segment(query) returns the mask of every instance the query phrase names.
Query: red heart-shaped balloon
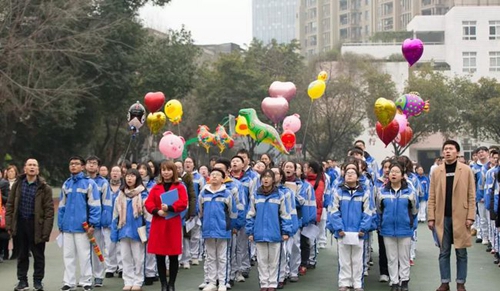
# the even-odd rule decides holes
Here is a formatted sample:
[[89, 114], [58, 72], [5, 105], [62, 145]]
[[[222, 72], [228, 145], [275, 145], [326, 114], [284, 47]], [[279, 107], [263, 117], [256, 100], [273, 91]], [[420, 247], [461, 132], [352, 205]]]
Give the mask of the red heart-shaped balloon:
[[381, 122], [377, 122], [376, 127], [376, 131], [378, 136], [386, 146], [392, 141], [396, 138], [399, 132], [399, 125], [397, 121], [396, 120], [392, 120], [386, 127], [384, 127], [379, 123]]
[[144, 100], [145, 105], [148, 110], [153, 113], [161, 109], [165, 101], [165, 97], [163, 93], [161, 92], [150, 92], [145, 95]]
[[287, 151], [290, 151], [295, 145], [296, 141], [296, 137], [294, 133], [290, 130], [286, 130], [282, 133], [281, 137], [281, 140]]
[[399, 138], [398, 143], [401, 147], [405, 147], [411, 140], [413, 136], [413, 132], [411, 128], [408, 125], [402, 133], [401, 132]]

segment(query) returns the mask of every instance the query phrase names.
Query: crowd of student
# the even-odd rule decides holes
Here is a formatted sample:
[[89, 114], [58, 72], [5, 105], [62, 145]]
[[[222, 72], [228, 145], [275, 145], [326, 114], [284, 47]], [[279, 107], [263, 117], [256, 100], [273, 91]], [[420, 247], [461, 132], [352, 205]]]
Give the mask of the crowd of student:
[[[63, 291], [74, 290], [78, 285], [87, 290], [104, 286], [104, 279], [118, 275], [124, 282], [123, 290], [139, 291], [144, 286], [159, 281], [162, 290], [174, 291], [178, 268], [188, 269], [203, 262], [204, 276], [198, 289], [206, 291], [224, 291], [244, 282], [256, 263], [261, 291], [272, 291], [285, 288], [286, 282], [295, 283], [316, 267], [318, 250], [327, 246], [327, 229], [338, 241], [338, 291], [364, 291], [364, 280], [372, 264], [372, 242], [377, 237], [380, 282], [389, 282], [391, 291], [409, 291], [410, 268], [416, 261], [417, 225], [429, 219], [429, 228], [436, 233], [438, 243], [444, 243], [449, 233], [438, 230], [441, 221], [437, 208], [451, 209], [451, 196], [457, 202], [448, 171], [448, 162], [455, 165], [451, 172], [455, 173], [456, 161], [447, 154], [445, 185], [451, 189], [442, 202], [431, 188], [431, 182], [420, 165], [414, 163], [406, 156], [387, 158], [379, 164], [365, 150], [364, 141], [357, 141], [339, 168], [335, 161], [299, 163], [288, 160], [276, 166], [271, 157], [264, 153], [258, 162], [252, 162], [249, 152], [242, 148], [232, 159], [215, 158], [197, 170], [194, 160], [153, 162], [135, 164], [126, 161], [108, 170], [95, 155], [84, 159], [78, 156], [70, 157], [69, 166], [71, 176], [62, 186], [57, 215], [64, 262]], [[498, 212], [498, 150], [479, 148], [477, 154], [478, 160], [471, 164], [476, 184], [478, 216], [476, 220], [477, 237], [498, 260], [499, 240], [494, 214]], [[18, 263], [18, 284], [15, 290], [26, 290], [28, 286], [26, 261], [29, 252], [24, 251]], [[37, 261], [43, 260], [43, 249], [35, 253], [34, 290], [43, 290], [43, 269]], [[449, 270], [449, 249], [445, 255], [442, 246], [440, 257], [442, 284], [437, 291], [449, 291], [446, 262]], [[89, 243], [89, 237], [93, 237], [103, 253], [105, 261], [101, 262]], [[8, 197], [8, 207], [12, 216], [15, 198]], [[458, 290], [465, 290], [464, 278], [457, 278]], [[459, 153], [459, 145], [451, 141], [442, 147], [451, 146]], [[7, 230], [13, 230], [12, 222], [7, 221]], [[439, 169], [437, 160], [431, 171]], [[78, 260], [80, 275], [75, 274]], [[451, 217], [451, 212], [443, 214], [445, 218]], [[88, 223], [89, 228], [85, 229], [82, 222]], [[30, 191], [24, 185], [21, 191]], [[20, 209], [27, 208], [22, 202]]]

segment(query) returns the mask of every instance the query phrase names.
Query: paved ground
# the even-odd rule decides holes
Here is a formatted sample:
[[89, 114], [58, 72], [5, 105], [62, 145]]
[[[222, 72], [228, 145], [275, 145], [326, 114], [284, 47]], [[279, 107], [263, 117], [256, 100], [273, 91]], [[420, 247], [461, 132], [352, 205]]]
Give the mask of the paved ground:
[[[422, 223], [419, 229], [418, 251], [416, 265], [412, 267], [411, 274], [410, 291], [434, 291], [439, 284], [439, 274], [437, 258], [438, 250], [434, 245], [431, 234]], [[315, 270], [310, 270], [306, 276], [300, 278], [300, 282], [286, 285], [285, 290], [337, 290], [337, 264], [336, 243], [320, 251], [318, 266]], [[492, 263], [493, 256], [485, 252], [485, 247], [476, 243], [473, 248], [469, 249], [469, 276], [466, 289], [470, 291], [491, 290], [499, 290], [500, 280], [500, 269]], [[63, 270], [62, 259], [62, 252], [54, 241], [47, 244], [46, 255], [46, 277], [44, 281], [47, 291], [58, 291], [61, 284]], [[189, 270], [180, 270], [176, 286], [178, 291], [191, 290], [197, 290], [197, 286], [203, 281], [203, 266], [194, 266]], [[12, 291], [16, 282], [16, 261], [8, 261], [0, 264], [0, 291]], [[370, 275], [365, 279], [365, 291], [390, 290], [386, 283], [378, 283], [377, 246], [375, 242], [374, 247], [374, 256], [375, 264], [370, 271]], [[232, 290], [259, 290], [256, 267], [254, 267], [247, 282], [238, 284]], [[123, 283], [122, 279], [116, 278], [106, 279], [101, 290], [121, 290]], [[143, 290], [159, 290], [159, 286], [156, 282], [154, 286], [146, 286]], [[456, 290], [454, 283], [451, 290]], [[455, 274], [454, 267], [451, 274]], [[455, 260], [454, 255], [451, 262]]]

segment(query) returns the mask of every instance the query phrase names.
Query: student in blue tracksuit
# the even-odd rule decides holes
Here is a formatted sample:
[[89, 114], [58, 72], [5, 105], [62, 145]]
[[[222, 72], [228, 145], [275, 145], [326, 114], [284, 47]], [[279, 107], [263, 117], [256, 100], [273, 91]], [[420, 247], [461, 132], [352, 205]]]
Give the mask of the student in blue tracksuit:
[[304, 181], [304, 176], [301, 170], [301, 165], [290, 161], [283, 164], [283, 169], [285, 173], [285, 186], [294, 192], [296, 200], [297, 213], [299, 225], [299, 229], [294, 236], [291, 254], [290, 271], [290, 282], [297, 282], [299, 273], [305, 275], [307, 271], [307, 265], [310, 253], [309, 239], [301, 234], [303, 228], [316, 222], [316, 205], [313, 187], [308, 183]]
[[[108, 234], [111, 226], [111, 221], [110, 217], [112, 212], [112, 200], [110, 195], [108, 195], [108, 191], [109, 185], [107, 180], [103, 177], [99, 175], [99, 169], [101, 165], [101, 160], [96, 156], [89, 156], [86, 160], [86, 164], [85, 166], [88, 177], [92, 179], [96, 183], [101, 199], [101, 219], [99, 224], [95, 226], [94, 235], [97, 245], [101, 248], [101, 252], [107, 249], [109, 245], [105, 244], [110, 241], [105, 238], [105, 233]], [[100, 262], [96, 254], [92, 251], [92, 265], [94, 281], [94, 287], [102, 287], [106, 268], [105, 262]]]
[[148, 193], [145, 187], [143, 186], [141, 177], [139, 173], [136, 169], [128, 169], [125, 178], [125, 184], [122, 188], [114, 204], [113, 219], [111, 227], [111, 240], [114, 242], [120, 242], [120, 250], [123, 260], [123, 277], [124, 285], [123, 290], [141, 291], [144, 280], [145, 245], [139, 234], [139, 228], [145, 228], [146, 236], [149, 232], [149, 226], [146, 222], [145, 216], [146, 212], [144, 205], [144, 201], [146, 200]]
[[475, 227], [473, 228], [477, 229], [477, 236], [476, 242], [481, 244], [487, 245], [489, 241], [488, 220], [488, 213], [485, 206], [484, 202], [484, 185], [486, 169], [490, 168], [489, 167], [489, 152], [487, 147], [483, 146], [476, 149], [478, 158], [476, 162], [471, 165], [473, 172], [476, 184], [476, 196], [477, 212], [476, 219], [474, 223]]
[[[377, 225], [377, 237], [379, 248], [379, 267], [380, 275], [379, 282], [389, 282], [389, 275], [387, 259], [386, 250], [383, 237], [380, 234], [379, 224], [380, 218], [378, 213], [374, 213], [374, 219]], [[387, 185], [388, 181], [390, 166], [393, 162], [390, 158], [386, 158], [386, 159], [382, 161], [381, 166], [382, 173], [375, 181], [375, 197], [378, 197], [378, 193]]]
[[[78, 257], [80, 273], [79, 283], [85, 291], [92, 290], [92, 281], [91, 252], [89, 240], [87, 235], [93, 235], [95, 225], [99, 225], [101, 220], [101, 198], [96, 183], [91, 179], [85, 176], [83, 172], [85, 165], [85, 160], [79, 156], [72, 156], [69, 161], [70, 178], [66, 180], [62, 186], [59, 200], [58, 213], [58, 227], [63, 236], [63, 255], [65, 270], [64, 270], [62, 291], [74, 290], [77, 284], [75, 275], [76, 271], [76, 261]], [[84, 221], [88, 223], [89, 227], [87, 231], [84, 230], [83, 225]]]
[[[198, 200], [199, 206], [199, 216], [202, 221], [202, 236], [205, 242], [206, 259], [205, 278], [209, 281], [202, 291], [224, 291], [227, 289], [229, 268], [229, 243], [234, 225], [237, 218], [237, 207], [232, 195], [223, 183], [226, 177], [226, 173], [219, 169], [213, 168], [210, 174], [210, 181], [201, 192]], [[217, 288], [216, 283], [218, 279], [219, 287]]]
[[[105, 278], [113, 278], [116, 271], [119, 277], [122, 278], [122, 272], [123, 268], [120, 250], [119, 249], [119, 245], [116, 243], [111, 241], [111, 228], [107, 229], [103, 229], [105, 240], [110, 240], [105, 244], [109, 247], [103, 252], [106, 264], [106, 271]], [[122, 184], [122, 177], [121, 170], [120, 166], [113, 166], [110, 171], [110, 175], [108, 195], [112, 196], [111, 197], [112, 205], [111, 207], [112, 211], [106, 214], [108, 220], [112, 222], [113, 216], [114, 205], [117, 197], [121, 190]]]
[[[248, 211], [250, 196], [255, 192], [259, 185], [259, 177], [257, 172], [256, 172], [249, 166], [250, 162], [250, 153], [245, 149], [241, 149], [236, 153], [238, 154], [231, 159], [231, 174], [233, 178], [240, 181], [244, 190], [241, 201], [245, 208], [245, 216]], [[242, 227], [237, 234], [237, 250], [238, 272], [236, 276], [236, 281], [240, 282], [244, 282], [246, 277], [248, 279], [251, 266], [251, 247], [244, 229]]]
[[[242, 202], [242, 193], [244, 192], [242, 184], [236, 179], [231, 178], [229, 170], [230, 170], [231, 164], [230, 160], [223, 158], [219, 158], [212, 167], [215, 169], [223, 170], [226, 175], [224, 182], [225, 186], [231, 193], [236, 205], [237, 211], [237, 218], [235, 221], [230, 242], [230, 261], [226, 262], [230, 265], [230, 271], [228, 280], [228, 284], [227, 288], [232, 288], [234, 285], [234, 283], [238, 269], [237, 259], [236, 255], [237, 243], [237, 239], [236, 233], [241, 229], [245, 227], [246, 219], [246, 212]], [[205, 277], [205, 282], [209, 282], [208, 281]]]
[[369, 190], [359, 183], [359, 179], [361, 175], [356, 164], [346, 164], [343, 168], [343, 184], [338, 187], [334, 190], [334, 198], [329, 210], [327, 227], [334, 235], [338, 241], [339, 270], [338, 279], [339, 291], [347, 291], [352, 285], [355, 291], [363, 291], [364, 247], [364, 240], [368, 239], [368, 233], [372, 227], [372, 209]]
[[[291, 190], [284, 186], [285, 181], [285, 173], [283, 169], [276, 167], [271, 168], [275, 175], [275, 184], [278, 190], [284, 195], [287, 209], [290, 215], [291, 221], [291, 233], [290, 238], [294, 236], [297, 232], [299, 228], [298, 220], [297, 215], [295, 193]], [[286, 278], [288, 278], [290, 274], [290, 267], [289, 267], [292, 245], [292, 241], [293, 240], [289, 239], [284, 242], [280, 256], [280, 261], [278, 285], [278, 289], [282, 289], [284, 286]]]
[[496, 150], [491, 150], [490, 155], [490, 169], [486, 173], [485, 177], [484, 196], [484, 201], [485, 207], [488, 212], [489, 239], [490, 238], [488, 246], [486, 250], [488, 252], [492, 252], [497, 253], [499, 246], [498, 235], [498, 231], [495, 225], [496, 214], [494, 210], [494, 194], [496, 183], [497, 174], [500, 169], [498, 165], [499, 152]]
[[[145, 188], [147, 192], [148, 197], [150, 191], [156, 183], [154, 174], [150, 165], [146, 163], [138, 163], [137, 169], [141, 177], [142, 183]], [[146, 253], [145, 264], [145, 274], [144, 285], [153, 285], [157, 275], [156, 258], [155, 254]], [[152, 217], [153, 216], [146, 211], [145, 218], [148, 223], [151, 223]]]
[[384, 238], [387, 253], [391, 291], [409, 291], [408, 285], [410, 278], [410, 253], [411, 241], [415, 228], [414, 222], [417, 218], [418, 210], [418, 198], [413, 187], [410, 187], [404, 176], [405, 171], [404, 166], [398, 163], [394, 163], [390, 165], [389, 178], [389, 182], [379, 193], [377, 199], [377, 207], [380, 217], [380, 233]]
[[417, 172], [417, 177], [419, 181], [423, 195], [419, 196], [419, 208], [418, 221], [421, 222], [426, 222], [427, 203], [429, 195], [429, 187], [430, 181], [428, 176], [424, 174], [424, 170], [422, 166], [419, 164], [415, 167], [416, 174]]
[[287, 241], [291, 235], [292, 229], [290, 214], [288, 213], [284, 194], [275, 185], [275, 176], [273, 170], [265, 169], [260, 177], [261, 185], [250, 199], [250, 205], [248, 213], [246, 217], [246, 232], [250, 240], [256, 243], [258, 267], [260, 285], [261, 289], [274, 290], [278, 287], [280, 259], [281, 250], [283, 247], [283, 241]]

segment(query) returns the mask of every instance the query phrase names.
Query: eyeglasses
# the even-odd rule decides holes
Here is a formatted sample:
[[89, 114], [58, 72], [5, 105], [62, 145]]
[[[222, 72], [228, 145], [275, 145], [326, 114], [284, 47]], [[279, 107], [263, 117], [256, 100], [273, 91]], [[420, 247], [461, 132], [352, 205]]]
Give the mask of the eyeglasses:
[[390, 173], [393, 174], [391, 173], [396, 174], [401, 174], [401, 171], [397, 170], [397, 171], [392, 170], [388, 173]]

